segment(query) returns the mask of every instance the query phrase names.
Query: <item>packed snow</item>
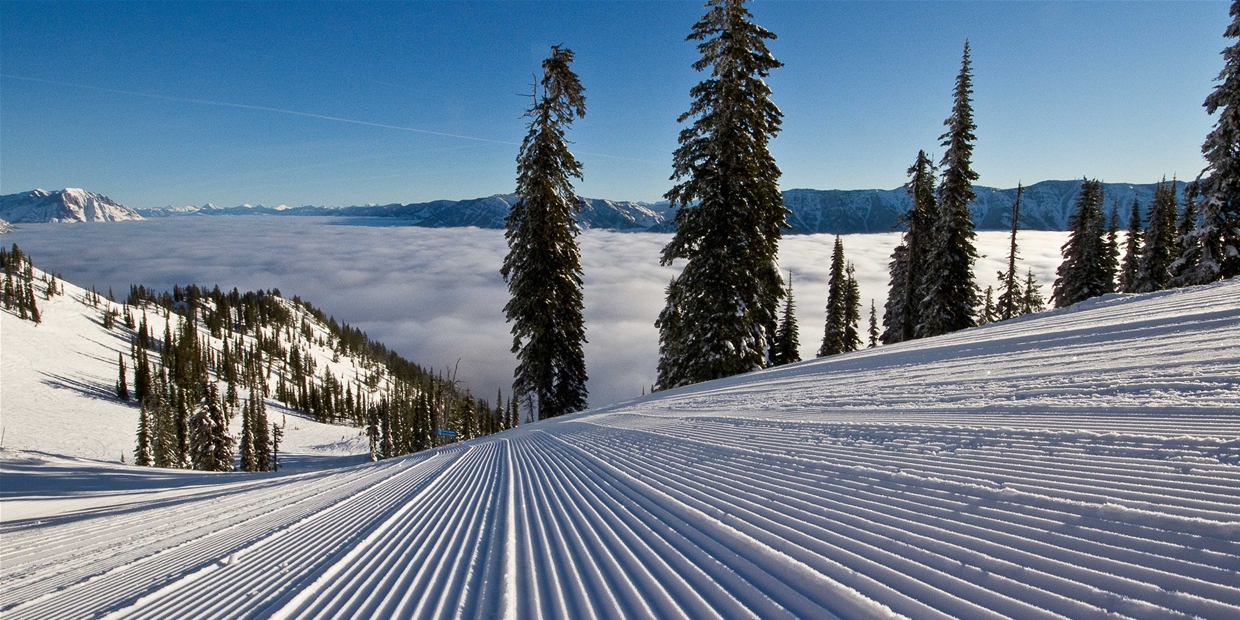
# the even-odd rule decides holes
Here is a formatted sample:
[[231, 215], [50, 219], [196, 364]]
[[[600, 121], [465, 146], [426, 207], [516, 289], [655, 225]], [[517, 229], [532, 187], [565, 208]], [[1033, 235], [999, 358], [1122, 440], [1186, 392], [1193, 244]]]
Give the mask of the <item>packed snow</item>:
[[[1240, 280], [1205, 286], [1137, 296], [1111, 295], [1068, 308], [928, 339], [825, 358], [671, 391], [402, 458], [293, 474], [207, 474], [121, 466], [6, 449], [0, 468], [0, 612], [7, 618], [363, 617], [952, 618], [1240, 618], [1240, 307]], [[10, 391], [6, 373], [5, 408], [34, 394]], [[70, 421], [88, 411], [54, 410], [48, 414]]]

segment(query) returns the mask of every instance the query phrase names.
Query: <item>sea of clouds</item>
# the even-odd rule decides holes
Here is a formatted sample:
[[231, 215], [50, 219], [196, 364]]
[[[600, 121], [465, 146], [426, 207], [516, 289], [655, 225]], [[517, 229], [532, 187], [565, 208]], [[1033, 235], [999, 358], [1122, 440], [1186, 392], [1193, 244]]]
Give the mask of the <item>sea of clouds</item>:
[[[515, 361], [509, 329], [502, 314], [508, 291], [498, 271], [507, 248], [502, 231], [471, 228], [433, 229], [408, 226], [373, 225], [376, 221], [309, 217], [241, 216], [235, 217], [191, 217], [103, 224], [28, 224], [3, 237], [4, 244], [17, 243], [39, 266], [81, 286], [113, 291], [122, 302], [131, 284], [142, 284], [162, 290], [189, 283], [245, 290], [279, 288], [286, 297], [298, 295], [341, 321], [359, 328], [412, 361], [441, 370], [459, 364], [459, 376], [476, 394], [508, 393]], [[659, 266], [659, 252], [671, 235], [590, 230], [580, 236], [585, 286], [586, 352], [591, 406], [602, 406], [637, 397], [655, 381], [659, 336], [653, 324], [664, 303], [664, 288], [680, 267]], [[812, 358], [821, 340], [833, 237], [828, 235], [786, 236], [781, 243], [780, 266], [793, 272], [802, 358]], [[880, 319], [888, 285], [887, 264], [899, 233], [843, 235], [846, 256], [855, 266], [864, 304], [862, 330], [873, 299]], [[1022, 264], [1032, 269], [1048, 297], [1066, 232], [1027, 231], [1020, 234]], [[1005, 267], [1008, 233], [987, 231], [978, 233], [979, 260], [975, 271], [981, 287], [997, 284], [996, 272]]]

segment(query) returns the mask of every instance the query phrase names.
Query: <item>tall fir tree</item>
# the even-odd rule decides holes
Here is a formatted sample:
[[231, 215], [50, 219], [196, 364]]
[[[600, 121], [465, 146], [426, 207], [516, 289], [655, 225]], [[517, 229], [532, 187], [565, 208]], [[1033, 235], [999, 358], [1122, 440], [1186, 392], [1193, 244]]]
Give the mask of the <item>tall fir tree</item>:
[[580, 252], [576, 239], [580, 230], [574, 217], [582, 206], [574, 192], [571, 179], [582, 179], [582, 166], [569, 150], [564, 132], [576, 117], [585, 115], [584, 88], [570, 66], [574, 57], [572, 50], [553, 45], [551, 56], [543, 61], [541, 89], [535, 89], [534, 102], [525, 115], [531, 120], [518, 157], [517, 200], [507, 218], [505, 235], [510, 249], [501, 270], [512, 297], [504, 309], [514, 337], [512, 351], [517, 354], [518, 364], [514, 374], [513, 391], [531, 405], [540, 419], [582, 410], [587, 406], [586, 370], [583, 348], [585, 340]]
[[971, 104], [972, 86], [970, 47], [966, 40], [962, 57], [961, 68], [956, 81], [952, 114], [944, 122], [948, 130], [940, 138], [946, 150], [941, 163], [942, 179], [938, 192], [938, 208], [934, 225], [934, 241], [926, 258], [924, 298], [918, 331], [919, 336], [935, 336], [975, 326], [974, 314], [978, 304], [977, 289], [973, 281], [972, 270], [977, 257], [974, 227], [970, 217], [969, 205], [975, 197], [972, 184], [980, 177], [970, 166], [976, 127]]
[[861, 299], [859, 284], [855, 276], [855, 270], [852, 263], [848, 263], [845, 270], [846, 274], [844, 302], [844, 317], [845, 321], [843, 337], [843, 352], [849, 352], [858, 350], [862, 344], [859, 330]]
[[1076, 200], [1073, 212], [1069, 219], [1069, 239], [1061, 248], [1063, 260], [1057, 271], [1058, 276], [1053, 286], [1053, 297], [1056, 307], [1065, 307], [1105, 293], [1107, 288], [1105, 281], [1105, 257], [1103, 219], [1101, 207], [1103, 200], [1103, 186], [1098, 180], [1084, 179]]
[[1011, 228], [1007, 269], [998, 273], [1000, 283], [999, 294], [995, 302], [997, 320], [1007, 320], [1019, 315], [1022, 301], [1022, 294], [1021, 283], [1017, 269], [1018, 251], [1017, 238], [1020, 209], [1020, 203], [1023, 193], [1023, 185], [1018, 183], [1016, 198], [1012, 206], [1011, 219]]
[[838, 354], [845, 351], [846, 308], [845, 301], [848, 286], [843, 244], [841, 238], [837, 235], [835, 240], [828, 284], [828, 298], [826, 306], [826, 317], [823, 340], [817, 353], [818, 357]]
[[869, 317], [868, 334], [868, 348], [874, 348], [878, 345], [880, 334], [878, 323], [875, 301], [872, 298], [871, 303], [871, 309]]
[[1134, 292], [1139, 271], [1143, 233], [1139, 201], [1134, 197], [1130, 212], [1125, 245], [1125, 251], [1121, 266], [1119, 280], [1119, 290], [1123, 292]]
[[118, 353], [118, 378], [116, 386], [116, 392], [119, 399], [125, 401], [129, 401], [129, 393], [126, 375], [126, 369], [123, 354]]
[[1149, 292], [1162, 290], [1170, 286], [1170, 266], [1175, 258], [1176, 211], [1175, 184], [1174, 180], [1169, 183], [1164, 180], [1158, 184], [1151, 205], [1148, 222], [1144, 235], [1138, 272], [1133, 292]]
[[785, 302], [782, 314], [770, 355], [772, 367], [801, 361], [799, 350], [799, 331], [795, 314], [795, 305], [792, 288], [792, 274], [790, 271], [785, 296]]
[[1118, 208], [1116, 203], [1111, 210], [1103, 242], [1103, 252], [1102, 281], [1104, 294], [1117, 292], [1117, 279], [1120, 269], [1120, 252], [1118, 238], [1119, 225]]
[[253, 404], [252, 400], [247, 402], [242, 411], [242, 426], [239, 450], [240, 470], [244, 472], [250, 472], [259, 471], [257, 467], [257, 459], [254, 447], [254, 417]]
[[924, 150], [919, 152], [916, 161], [908, 170], [909, 180], [905, 186], [911, 200], [910, 210], [900, 218], [904, 230], [901, 244], [894, 250], [889, 268], [890, 288], [884, 314], [885, 329], [881, 337], [883, 343], [890, 344], [915, 338], [920, 320], [925, 284], [925, 260], [933, 245], [934, 222], [937, 212], [935, 166]]
[[[1206, 137], [1201, 150], [1208, 164], [1200, 176], [1199, 189], [1203, 202], [1204, 219], [1194, 235], [1201, 250], [1197, 264], [1184, 278], [1187, 283], [1199, 284], [1240, 275], [1240, 40], [1223, 49], [1224, 66], [1217, 79], [1217, 84], [1204, 103], [1207, 113], [1218, 116], [1213, 129]], [[1231, 22], [1224, 32], [1224, 38], [1240, 39], [1240, 0], [1233, 0], [1230, 9]]]
[[668, 288], [667, 302], [655, 325], [660, 331], [659, 389], [665, 389], [756, 370], [769, 364], [769, 350], [777, 330], [777, 312], [783, 286], [775, 261], [787, 213], [778, 186], [779, 170], [768, 148], [782, 121], [782, 114], [769, 97], [768, 72], [783, 65], [770, 54], [765, 41], [776, 36], [753, 22], [744, 0], [707, 0], [705, 15], [695, 24], [686, 40], [697, 41], [701, 58], [692, 66], [699, 71], [710, 70], [710, 76], [691, 89], [692, 105], [678, 120], [693, 122], [679, 134], [679, 146], [673, 156], [673, 187], [665, 196], [675, 210], [676, 235], [662, 250], [661, 263], [668, 266], [679, 258], [687, 263]]
[[148, 411], [146, 404], [141, 404], [139, 408], [139, 424], [137, 434], [137, 443], [134, 454], [134, 464], [140, 466], [152, 466], [154, 463], [152, 444], [152, 430], [151, 417]]

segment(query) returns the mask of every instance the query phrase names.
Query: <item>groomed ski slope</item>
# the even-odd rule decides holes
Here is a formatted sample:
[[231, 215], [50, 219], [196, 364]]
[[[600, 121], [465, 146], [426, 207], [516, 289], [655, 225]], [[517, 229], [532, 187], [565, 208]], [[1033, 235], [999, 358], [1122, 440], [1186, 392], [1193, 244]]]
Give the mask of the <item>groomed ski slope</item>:
[[[376, 617], [939, 618], [1240, 618], [1240, 280], [1134, 297], [1115, 295], [1063, 310], [930, 339], [839, 356], [686, 388], [401, 459], [299, 475], [209, 475], [141, 469], [25, 454], [4, 460], [0, 611], [4, 618]], [[73, 510], [48, 510], [49, 497], [76, 497]]]

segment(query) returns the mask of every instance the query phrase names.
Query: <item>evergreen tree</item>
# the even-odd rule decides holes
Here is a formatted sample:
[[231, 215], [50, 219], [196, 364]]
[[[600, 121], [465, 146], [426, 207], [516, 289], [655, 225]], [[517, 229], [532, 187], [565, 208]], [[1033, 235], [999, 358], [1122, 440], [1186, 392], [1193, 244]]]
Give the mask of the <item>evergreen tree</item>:
[[771, 366], [777, 366], [801, 361], [799, 350], [799, 332], [795, 315], [795, 305], [792, 292], [792, 274], [790, 271], [785, 296], [785, 303], [782, 315], [771, 352]]
[[1170, 266], [1171, 282], [1172, 286], [1183, 286], [1194, 282], [1188, 274], [1197, 272], [1204, 249], [1202, 242], [1203, 238], [1197, 234], [1201, 228], [1198, 224], [1199, 215], [1197, 195], [1198, 182], [1194, 181], [1186, 184], [1183, 194], [1183, 208], [1177, 226], [1175, 259]]
[[1130, 213], [1125, 244], [1125, 251], [1121, 266], [1119, 280], [1119, 290], [1123, 292], [1134, 292], [1140, 263], [1141, 247], [1143, 236], [1139, 204], [1136, 198], [1134, 197]]
[[667, 304], [655, 325], [660, 331], [659, 389], [665, 389], [756, 370], [768, 364], [768, 351], [777, 330], [777, 309], [784, 285], [774, 263], [787, 212], [778, 187], [779, 170], [767, 146], [779, 129], [783, 115], [771, 100], [765, 78], [782, 64], [771, 55], [764, 41], [776, 36], [753, 23], [743, 0], [708, 0], [706, 14], [694, 25], [688, 40], [699, 41], [700, 59], [692, 66], [699, 71], [710, 69], [710, 76], [690, 90], [694, 101], [679, 122], [694, 121], [679, 134], [679, 147], [673, 155], [673, 180], [678, 182], [665, 196], [676, 210], [677, 232], [662, 252], [661, 263], [667, 265], [680, 258], [687, 263], [668, 288]]
[[1157, 186], [1149, 213], [1149, 220], [1144, 235], [1143, 244], [1137, 278], [1133, 292], [1150, 292], [1166, 289], [1170, 284], [1170, 266], [1174, 260], [1175, 249], [1176, 215], [1175, 184], [1163, 181]]
[[881, 338], [884, 343], [890, 344], [913, 339], [916, 335], [916, 329], [921, 320], [921, 311], [925, 287], [925, 262], [934, 242], [934, 223], [937, 212], [935, 166], [924, 150], [920, 152], [913, 166], [908, 169], [910, 180], [905, 186], [912, 203], [910, 210], [900, 218], [905, 227], [902, 244], [894, 250], [890, 267], [890, 291], [885, 307], [884, 320], [885, 330]]
[[512, 389], [537, 408], [540, 419], [585, 409], [587, 400], [586, 375], [583, 347], [585, 340], [580, 253], [576, 240], [579, 229], [574, 217], [581, 207], [570, 180], [582, 178], [581, 165], [568, 149], [564, 131], [577, 116], [585, 116], [584, 91], [576, 74], [569, 67], [573, 59], [573, 51], [553, 45], [551, 56], [543, 62], [542, 88], [526, 115], [531, 120], [518, 157], [517, 199], [505, 223], [509, 251], [501, 270], [512, 297], [504, 309], [514, 337], [512, 350], [519, 357]]
[[875, 301], [872, 298], [870, 317], [869, 315], [868, 340], [868, 348], [875, 348], [878, 344], [880, 334], [878, 326]]
[[1118, 205], [1114, 204], [1109, 217], [1103, 247], [1103, 262], [1102, 279], [1104, 294], [1117, 292], [1117, 279], [1120, 268], [1120, 253], [1118, 239], [1119, 222], [1118, 215]]
[[189, 458], [194, 470], [215, 471], [214, 455], [215, 451], [213, 443], [215, 435], [212, 428], [213, 420], [212, 409], [219, 409], [218, 396], [213, 403], [210, 398], [217, 393], [209, 386], [202, 401], [196, 409], [189, 421]]
[[944, 123], [949, 129], [940, 138], [946, 150], [940, 165], [943, 172], [938, 192], [938, 210], [934, 221], [933, 242], [926, 261], [921, 322], [918, 327], [918, 336], [934, 336], [974, 326], [974, 310], [978, 307], [977, 290], [971, 273], [978, 254], [974, 245], [975, 234], [968, 207], [975, 197], [972, 183], [979, 178], [971, 166], [975, 128], [971, 103], [972, 85], [970, 47], [966, 41], [954, 92], [954, 104], [951, 116]]
[[124, 401], [129, 401], [129, 393], [126, 376], [126, 369], [124, 361], [123, 354], [118, 353], [118, 380], [116, 386], [116, 391], [118, 398]]
[[367, 434], [369, 442], [369, 452], [371, 461], [378, 461], [380, 453], [380, 435], [378, 411], [372, 405], [367, 412]]
[[843, 339], [843, 352], [849, 352], [858, 350], [862, 343], [859, 330], [860, 314], [860, 296], [859, 285], [856, 279], [854, 266], [849, 262], [845, 268], [846, 276], [844, 302], [844, 315], [845, 321]]
[[254, 417], [253, 404], [251, 399], [242, 410], [242, 427], [239, 451], [240, 461], [240, 470], [244, 472], [252, 472], [257, 471], [257, 460], [254, 447], [254, 430], [253, 421]]
[[278, 457], [279, 453], [280, 442], [283, 436], [283, 428], [279, 425], [272, 423], [272, 439], [271, 462], [271, 471], [278, 471], [279, 467]]
[[28, 277], [27, 284], [27, 302], [31, 321], [37, 325], [41, 323], [41, 314], [38, 308], [34, 293], [34, 289], [32, 281]]
[[152, 428], [150, 416], [146, 404], [141, 404], [139, 414], [139, 424], [137, 434], [137, 445], [134, 454], [134, 464], [140, 466], [149, 466], [153, 465], [152, 437]]
[[1022, 301], [1021, 314], [1028, 314], [1042, 312], [1045, 308], [1045, 302], [1041, 292], [1040, 285], [1033, 276], [1031, 268], [1027, 272], [1024, 288], [1024, 293]]
[[177, 466], [186, 469], [193, 468], [193, 461], [190, 446], [192, 436], [190, 407], [189, 402], [186, 398], [183, 391], [177, 391], [175, 402], [176, 427], [175, 429], [177, 442], [176, 449]]
[[1105, 270], [1105, 254], [1101, 205], [1103, 200], [1103, 188], [1100, 181], [1084, 179], [1077, 196], [1073, 214], [1069, 217], [1069, 240], [1060, 248], [1064, 259], [1057, 271], [1058, 276], [1053, 286], [1053, 298], [1057, 307], [1064, 307], [1106, 293]]
[[995, 309], [997, 320], [1007, 320], [1020, 314], [1022, 295], [1021, 284], [1016, 264], [1018, 256], [1017, 237], [1020, 208], [1020, 202], [1023, 192], [1023, 186], [1018, 182], [1017, 194], [1012, 208], [1009, 253], [1006, 271], [999, 272], [1000, 287]]
[[[1201, 251], [1197, 266], [1186, 274], [1186, 282], [1200, 283], [1240, 276], [1240, 40], [1224, 49], [1224, 67], [1217, 79], [1218, 83], [1203, 103], [1207, 113], [1218, 117], [1213, 129], [1206, 137], [1201, 150], [1208, 164], [1200, 177], [1200, 193], [1203, 199], [1205, 218], [1196, 234]], [[1232, 21], [1223, 33], [1225, 38], [1240, 39], [1240, 0], [1233, 0], [1230, 9]]]
[[1000, 320], [998, 311], [995, 303], [993, 286], [988, 286], [985, 290], [983, 303], [977, 321], [977, 325], [983, 325]]
[[833, 251], [828, 285], [828, 299], [826, 307], [826, 320], [823, 340], [817, 353], [818, 357], [838, 354], [845, 351], [845, 333], [847, 317], [846, 298], [848, 286], [844, 250], [841, 239], [837, 234]]
[[267, 471], [271, 470], [272, 450], [268, 419], [266, 415], [265, 402], [260, 389], [256, 391], [252, 386], [249, 397], [254, 401], [254, 418], [251, 423], [254, 430], [255, 462], [256, 471]]

